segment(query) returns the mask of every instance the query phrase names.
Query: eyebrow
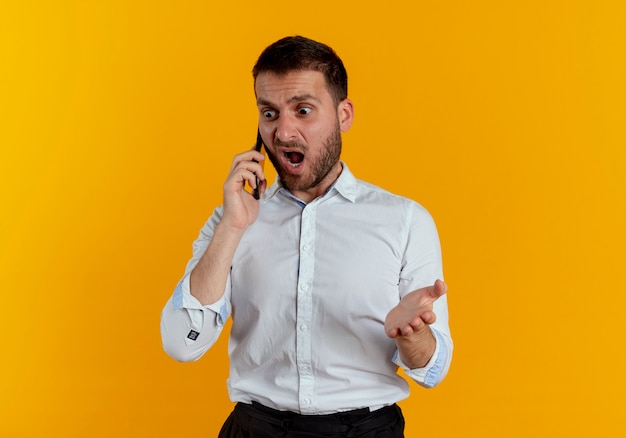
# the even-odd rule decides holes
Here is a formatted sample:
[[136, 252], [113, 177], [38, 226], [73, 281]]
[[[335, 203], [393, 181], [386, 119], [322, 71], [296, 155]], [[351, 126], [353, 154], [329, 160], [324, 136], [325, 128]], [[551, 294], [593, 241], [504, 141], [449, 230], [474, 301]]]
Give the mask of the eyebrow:
[[[290, 97], [287, 101], [287, 103], [302, 102], [302, 101], [313, 100], [317, 102], [321, 102], [320, 99], [311, 94], [305, 94], [297, 95]], [[262, 98], [257, 98], [257, 105], [274, 106], [272, 102]]]

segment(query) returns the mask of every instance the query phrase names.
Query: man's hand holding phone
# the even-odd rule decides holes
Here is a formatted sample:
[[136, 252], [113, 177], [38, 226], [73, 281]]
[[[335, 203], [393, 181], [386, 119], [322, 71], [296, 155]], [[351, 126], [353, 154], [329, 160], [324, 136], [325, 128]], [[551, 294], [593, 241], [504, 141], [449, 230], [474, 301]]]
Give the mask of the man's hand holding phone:
[[[239, 154], [234, 157], [228, 177], [224, 185], [224, 210], [222, 222], [236, 228], [245, 229], [255, 221], [259, 210], [259, 200], [265, 191], [267, 184], [263, 169], [265, 156], [260, 150], [260, 134], [254, 149]], [[251, 187], [251, 193], [246, 188], [246, 183]]]
[[214, 303], [223, 296], [233, 256], [245, 231], [258, 217], [260, 202], [251, 192], [246, 189], [246, 183], [253, 189], [257, 187], [260, 198], [265, 191], [267, 182], [263, 171], [264, 154], [259, 151], [253, 149], [240, 153], [234, 157], [229, 174], [223, 186], [223, 213], [221, 219], [215, 228], [210, 244], [198, 263], [192, 271], [190, 278], [190, 293], [204, 305]]

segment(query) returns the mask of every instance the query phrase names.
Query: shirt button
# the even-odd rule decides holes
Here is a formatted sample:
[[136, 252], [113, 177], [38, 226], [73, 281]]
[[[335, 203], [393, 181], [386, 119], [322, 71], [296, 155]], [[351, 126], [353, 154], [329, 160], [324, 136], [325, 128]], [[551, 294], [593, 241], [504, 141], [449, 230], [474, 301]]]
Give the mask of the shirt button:
[[302, 246], [302, 250], [305, 251], [309, 251], [311, 247], [309, 246], [311, 245], [305, 244]]
[[307, 324], [304, 324], [300, 325], [300, 330], [302, 331], [306, 331], [308, 330], [308, 326]]
[[302, 291], [307, 291], [311, 288], [310, 287], [309, 283], [303, 283], [303, 285], [302, 283], [300, 287]]
[[306, 398], [302, 400], [302, 403], [305, 405], [309, 405], [311, 402], [312, 401], [308, 398]]

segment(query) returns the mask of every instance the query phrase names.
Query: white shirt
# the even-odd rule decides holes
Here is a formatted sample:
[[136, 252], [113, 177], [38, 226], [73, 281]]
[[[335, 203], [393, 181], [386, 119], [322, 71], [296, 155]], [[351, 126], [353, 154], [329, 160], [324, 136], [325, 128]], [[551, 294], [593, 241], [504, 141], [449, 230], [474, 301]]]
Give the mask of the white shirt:
[[399, 360], [395, 341], [386, 336], [383, 326], [386, 315], [405, 294], [443, 278], [438, 235], [431, 215], [419, 204], [356, 179], [345, 165], [340, 177], [326, 194], [305, 205], [277, 183], [268, 189], [262, 199], [258, 218], [246, 231], [235, 254], [224, 295], [218, 302], [203, 307], [189, 292], [189, 275], [205, 251], [223, 211], [220, 206], [208, 220], [193, 245], [193, 254], [184, 275], [162, 312], [161, 329], [164, 348], [175, 359], [185, 361], [198, 359], [213, 345], [230, 315], [233, 319], [229, 342], [230, 372], [228, 387], [231, 401], [248, 403], [256, 401], [271, 408], [309, 414], [323, 414], [367, 407], [373, 409], [400, 401], [409, 395], [408, 383], [397, 373], [398, 365], [421, 386], [433, 387], [447, 374], [452, 354], [446, 295], [435, 301], [433, 309], [438, 318], [431, 328], [437, 341], [434, 355], [425, 368], [410, 370]]

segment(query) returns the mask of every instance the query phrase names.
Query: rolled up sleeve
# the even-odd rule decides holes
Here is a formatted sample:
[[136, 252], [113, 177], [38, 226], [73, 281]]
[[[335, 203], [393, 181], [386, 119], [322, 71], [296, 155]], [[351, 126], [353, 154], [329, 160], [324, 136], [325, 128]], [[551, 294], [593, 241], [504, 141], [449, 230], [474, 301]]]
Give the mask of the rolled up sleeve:
[[[227, 293], [215, 303], [203, 306], [196, 298], [191, 295], [189, 288], [189, 272], [181, 280], [176, 287], [173, 294], [166, 304], [161, 315], [161, 334], [163, 347], [167, 354], [179, 361], [185, 362], [197, 360], [216, 342], [231, 312], [231, 308]], [[230, 288], [230, 281], [227, 281], [227, 288]]]

